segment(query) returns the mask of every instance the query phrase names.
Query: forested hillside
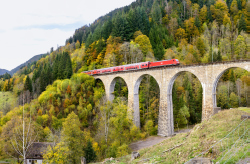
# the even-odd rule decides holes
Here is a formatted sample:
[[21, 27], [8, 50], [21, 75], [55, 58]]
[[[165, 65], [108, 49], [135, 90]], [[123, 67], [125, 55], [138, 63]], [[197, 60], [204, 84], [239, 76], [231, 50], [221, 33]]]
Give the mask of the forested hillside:
[[[128, 89], [122, 78], [117, 81], [114, 92], [115, 98], [113, 102], [107, 102], [104, 95], [105, 91], [101, 81], [95, 81], [93, 77], [80, 73], [83, 71], [145, 61], [152, 61], [176, 58], [180, 60], [181, 65], [216, 62], [235, 60], [246, 60], [250, 58], [247, 49], [248, 34], [247, 25], [247, 8], [250, 4], [244, 0], [233, 0], [229, 1], [217, 0], [191, 0], [176, 1], [154, 0], [138, 0], [130, 5], [113, 11], [106, 15], [99, 18], [89, 26], [84, 26], [76, 30], [73, 36], [66, 40], [66, 44], [42, 58], [22, 68], [12, 77], [7, 74], [0, 77], [0, 91], [5, 92], [9, 91], [18, 98], [18, 105], [7, 113], [0, 112], [0, 155], [4, 158], [9, 157], [22, 158], [13, 148], [13, 136], [17, 135], [18, 130], [22, 129], [20, 119], [22, 114], [31, 120], [32, 128], [38, 134], [33, 136], [36, 141], [53, 142], [57, 144], [44, 156], [49, 163], [79, 163], [81, 155], [87, 157], [87, 161], [94, 161], [109, 157], [116, 157], [125, 155], [130, 152], [128, 144], [135, 140], [157, 134], [160, 92], [158, 84], [153, 77], [145, 76], [140, 85], [139, 96], [141, 129], [136, 128], [131, 119], [131, 113], [127, 113], [127, 101]], [[185, 72], [176, 79], [173, 87], [174, 121], [175, 128], [181, 128], [187, 125], [195, 124], [201, 121], [202, 105], [202, 87], [199, 81], [193, 74]], [[224, 109], [249, 105], [249, 99], [250, 73], [245, 70], [237, 68], [227, 70], [220, 80], [217, 89], [218, 106]]]

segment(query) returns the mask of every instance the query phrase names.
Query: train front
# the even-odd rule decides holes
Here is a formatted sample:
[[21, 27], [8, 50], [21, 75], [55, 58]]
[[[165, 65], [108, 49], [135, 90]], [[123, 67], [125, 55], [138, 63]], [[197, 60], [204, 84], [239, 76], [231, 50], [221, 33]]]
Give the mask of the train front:
[[173, 59], [175, 60], [175, 64], [177, 65], [181, 64], [180, 63], [178, 59]]

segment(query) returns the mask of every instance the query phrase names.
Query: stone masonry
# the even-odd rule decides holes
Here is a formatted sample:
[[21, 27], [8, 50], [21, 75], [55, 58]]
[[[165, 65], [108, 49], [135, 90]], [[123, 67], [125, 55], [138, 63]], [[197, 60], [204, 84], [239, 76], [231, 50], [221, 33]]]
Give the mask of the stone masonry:
[[160, 89], [160, 103], [159, 112], [158, 131], [158, 135], [163, 136], [170, 136], [174, 134], [173, 108], [172, 99], [172, 89], [175, 79], [183, 72], [189, 72], [193, 74], [198, 78], [202, 85], [203, 91], [202, 114], [202, 120], [205, 120], [211, 117], [213, 113], [213, 109], [217, 106], [216, 99], [216, 90], [217, 84], [220, 78], [226, 70], [237, 67], [250, 71], [250, 60], [245, 61], [236, 61], [220, 63], [203, 64], [199, 65], [183, 66], [170, 66], [157, 68], [137, 70], [135, 71], [120, 72], [108, 74], [100, 75], [94, 75], [94, 79], [100, 79], [103, 83], [105, 87], [106, 96], [109, 101], [111, 101], [115, 98], [113, 94], [116, 81], [118, 77], [122, 78], [126, 83], [128, 87], [128, 107], [129, 112], [133, 117], [134, 122], [138, 128], [140, 125], [139, 100], [138, 94], [140, 83], [144, 76], [147, 75], [154, 77], [158, 84]]

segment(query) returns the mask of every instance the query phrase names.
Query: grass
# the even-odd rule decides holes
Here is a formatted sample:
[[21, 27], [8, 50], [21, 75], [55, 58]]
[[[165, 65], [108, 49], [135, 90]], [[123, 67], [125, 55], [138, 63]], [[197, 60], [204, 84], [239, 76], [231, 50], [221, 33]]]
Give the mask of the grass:
[[237, 108], [248, 113], [250, 113], [250, 108], [248, 107], [241, 107]]
[[13, 92], [0, 92], [0, 112], [4, 112], [2, 113], [6, 114], [6, 112], [12, 109], [16, 106], [17, 102], [17, 98], [14, 96]]
[[[186, 133], [177, 134], [177, 135], [149, 148], [141, 149], [139, 152], [141, 157], [132, 161], [130, 160], [132, 155], [130, 155], [116, 159], [117, 163], [152, 163], [173, 164], [184, 163], [193, 158], [202, 152], [206, 151], [202, 157], [206, 157], [211, 159], [215, 163], [221, 159], [222, 159], [220, 162], [235, 163], [241, 159], [243, 159], [250, 154], [245, 154], [249, 149], [250, 147], [246, 141], [248, 136], [247, 134], [243, 138], [239, 138], [250, 125], [249, 120], [246, 120], [242, 126], [230, 135], [224, 140], [215, 146], [211, 149], [209, 148], [216, 143], [234, 129], [242, 122], [241, 115], [246, 114], [250, 109], [248, 108], [240, 108], [238, 109], [225, 110], [215, 115], [208, 120], [196, 125], [190, 132]], [[164, 151], [183, 143], [183, 145], [174, 149], [171, 151], [163, 153]], [[237, 145], [234, 149], [233, 145], [236, 143]], [[232, 151], [225, 155], [228, 150]], [[225, 156], [223, 160], [222, 157]], [[228, 159], [231, 157], [230, 161]]]

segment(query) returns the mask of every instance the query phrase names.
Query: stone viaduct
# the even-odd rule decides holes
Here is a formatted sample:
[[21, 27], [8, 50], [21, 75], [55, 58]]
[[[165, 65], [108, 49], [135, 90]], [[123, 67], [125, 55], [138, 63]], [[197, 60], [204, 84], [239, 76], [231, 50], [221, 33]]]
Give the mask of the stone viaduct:
[[216, 89], [218, 81], [225, 71], [231, 68], [241, 68], [250, 71], [250, 60], [246, 60], [244, 61], [235, 61], [218, 63], [202, 64], [198, 65], [182, 66], [170, 66], [155, 68], [113, 73], [109, 74], [98, 75], [94, 75], [94, 79], [100, 79], [103, 83], [105, 87], [106, 96], [109, 101], [111, 101], [115, 98], [113, 94], [115, 85], [117, 78], [122, 78], [126, 82], [128, 89], [128, 106], [130, 111], [133, 116], [133, 120], [137, 127], [140, 127], [139, 97], [139, 87], [141, 81], [145, 75], [149, 75], [153, 77], [157, 82], [159, 86], [160, 92], [160, 98], [158, 128], [158, 135], [165, 136], [170, 136], [174, 134], [173, 108], [172, 97], [172, 90], [175, 79], [183, 72], [189, 72], [193, 74], [198, 78], [202, 85], [203, 91], [202, 114], [202, 120], [206, 120], [212, 116], [214, 107], [217, 107], [216, 96]]

